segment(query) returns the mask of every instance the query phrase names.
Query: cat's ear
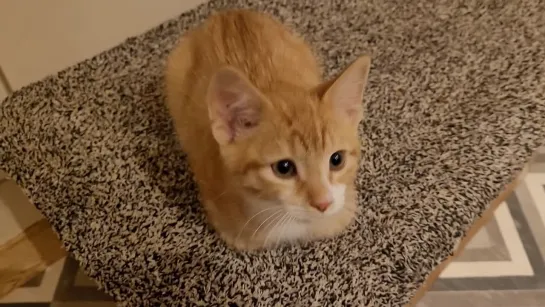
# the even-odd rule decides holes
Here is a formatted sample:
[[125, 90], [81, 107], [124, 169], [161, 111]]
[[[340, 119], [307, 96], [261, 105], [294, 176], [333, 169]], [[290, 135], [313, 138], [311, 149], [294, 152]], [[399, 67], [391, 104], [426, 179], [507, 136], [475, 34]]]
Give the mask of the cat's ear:
[[209, 117], [211, 121], [213, 136], [220, 145], [225, 145], [233, 142], [250, 134], [258, 125], [260, 121], [263, 104], [263, 95], [240, 72], [233, 68], [229, 67], [224, 67], [217, 71], [211, 79], [206, 97], [207, 101]]
[[360, 122], [363, 116], [363, 102], [362, 104], [363, 94], [367, 83], [371, 62], [370, 56], [361, 56], [347, 67], [337, 78], [323, 84], [319, 90], [323, 100], [331, 103], [334, 110], [339, 111], [342, 116], [344, 116], [356, 125]]

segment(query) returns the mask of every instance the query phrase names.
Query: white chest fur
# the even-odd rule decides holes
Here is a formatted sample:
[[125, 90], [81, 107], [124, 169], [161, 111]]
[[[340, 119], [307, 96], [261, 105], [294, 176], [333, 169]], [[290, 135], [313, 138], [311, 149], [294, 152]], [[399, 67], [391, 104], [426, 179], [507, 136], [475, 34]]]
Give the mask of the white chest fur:
[[273, 229], [272, 229], [269, 237], [268, 244], [277, 244], [277, 243], [294, 241], [305, 238], [308, 234], [308, 226], [298, 221], [292, 219], [286, 220]]

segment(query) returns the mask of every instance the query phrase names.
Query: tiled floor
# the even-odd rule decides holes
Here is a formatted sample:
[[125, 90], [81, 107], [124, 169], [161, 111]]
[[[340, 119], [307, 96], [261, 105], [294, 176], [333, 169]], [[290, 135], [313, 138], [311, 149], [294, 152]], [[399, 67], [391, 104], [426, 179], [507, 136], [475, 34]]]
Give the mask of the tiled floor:
[[41, 214], [34, 207], [29, 204], [27, 199], [17, 186], [12, 182], [7, 180], [0, 183], [0, 244], [7, 241], [11, 238], [13, 238], [22, 231], [42, 218]]
[[46, 271], [32, 279], [22, 287], [15, 290], [0, 300], [0, 306], [34, 306], [38, 307], [47, 306], [61, 306], [65, 307], [74, 306], [115, 306], [111, 298], [98, 289], [93, 281], [87, 278], [78, 268], [76, 261], [71, 258], [65, 258], [50, 266]]
[[[93, 55], [118, 43], [128, 36], [135, 35], [166, 19], [194, 6], [205, 0], [163, 0], [159, 2], [151, 0], [118, 0], [113, 2], [108, 0], [83, 1], [61, 0], [38, 1], [30, 0], [1, 0], [0, 5], [0, 64], [12, 88], [16, 89]], [[523, 184], [497, 211], [494, 218], [471, 242], [461, 257], [450, 265], [433, 288], [420, 303], [418, 307], [491, 306], [543, 306], [545, 299], [545, 152], [542, 152]], [[0, 300], [0, 306], [109, 306], [114, 304], [78, 269], [76, 262], [70, 258], [65, 258], [50, 266], [46, 271]], [[29, 206], [15, 206], [20, 210], [29, 210], [24, 212], [8, 212], [7, 201], [21, 204], [27, 200], [11, 196], [7, 199], [8, 190], [13, 191], [13, 187], [5, 184], [0, 185], [0, 243], [41, 216]], [[0, 101], [7, 93], [6, 89], [0, 85]]]
[[517, 189], [497, 210], [494, 217], [469, 244], [461, 256], [446, 269], [438, 280], [420, 303], [418, 307], [453, 307], [464, 306], [487, 307], [533, 307], [544, 306], [545, 298], [545, 150], [543, 149], [522, 183]]

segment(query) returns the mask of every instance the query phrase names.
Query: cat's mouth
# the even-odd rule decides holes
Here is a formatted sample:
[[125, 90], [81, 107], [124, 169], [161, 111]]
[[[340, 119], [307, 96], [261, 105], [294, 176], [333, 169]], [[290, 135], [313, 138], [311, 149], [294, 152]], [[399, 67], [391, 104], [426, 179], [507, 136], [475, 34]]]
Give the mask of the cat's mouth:
[[293, 220], [298, 223], [305, 224], [310, 224], [314, 222], [318, 221], [324, 218], [326, 218], [326, 216], [322, 214], [316, 215], [318, 214], [307, 213], [309, 214], [304, 214], [298, 213], [300, 214], [292, 214]]
[[313, 219], [312, 219], [308, 217], [294, 217], [294, 221], [295, 221], [302, 224], [309, 224], [311, 223]]
[[310, 224], [328, 217], [326, 215], [326, 214], [317, 212], [319, 211], [314, 212], [313, 209], [302, 207], [304, 206], [289, 206], [289, 205], [284, 208], [289, 214], [295, 223], [296, 222], [302, 224]]

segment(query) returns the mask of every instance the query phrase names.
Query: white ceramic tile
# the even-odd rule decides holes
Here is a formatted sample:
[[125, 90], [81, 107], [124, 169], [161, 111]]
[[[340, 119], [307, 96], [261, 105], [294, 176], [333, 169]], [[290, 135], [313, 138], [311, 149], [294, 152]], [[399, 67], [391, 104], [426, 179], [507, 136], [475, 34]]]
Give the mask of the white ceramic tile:
[[529, 192], [535, 204], [543, 223], [545, 223], [545, 173], [530, 173], [524, 179]]
[[125, 38], [139, 34], [205, 1], [203, 0], [94, 0], [90, 1], [56, 0], [39, 1], [33, 0], [0, 0], [0, 61], [12, 88], [17, 89], [31, 82], [36, 81], [46, 76], [110, 48], [122, 42]]
[[493, 247], [494, 245], [486, 228], [485, 226], [478, 231], [466, 246], [466, 249], [487, 249]]
[[534, 272], [530, 264], [514, 221], [510, 213], [506, 203], [502, 203], [496, 210], [494, 215], [510, 256], [511, 261], [488, 261], [466, 262], [451, 262], [441, 274], [439, 278], [456, 278], [479, 277], [517, 276], [533, 276]]
[[20, 303], [24, 306], [28, 303], [52, 302], [58, 282], [61, 275], [65, 260], [67, 259], [64, 258], [59, 260], [46, 269], [42, 281], [38, 287], [27, 287], [15, 289], [0, 299], [0, 304], [13, 304]]

